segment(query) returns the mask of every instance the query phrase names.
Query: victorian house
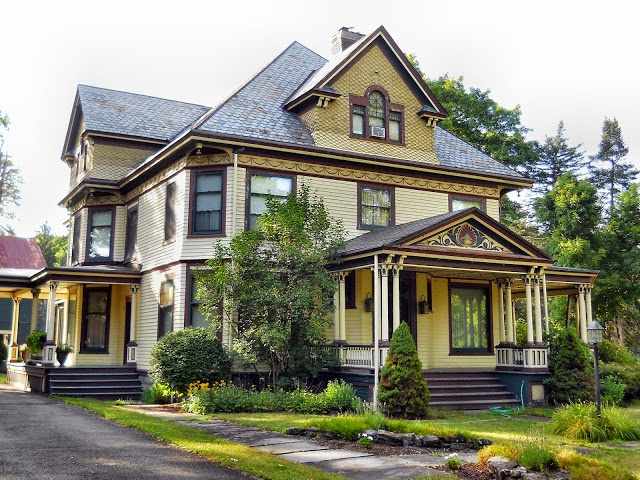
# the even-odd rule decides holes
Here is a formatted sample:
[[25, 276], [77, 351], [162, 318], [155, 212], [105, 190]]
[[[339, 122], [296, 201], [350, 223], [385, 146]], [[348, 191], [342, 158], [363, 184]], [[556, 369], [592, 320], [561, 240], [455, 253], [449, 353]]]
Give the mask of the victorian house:
[[[500, 200], [507, 192], [530, 187], [533, 182], [437, 126], [448, 114], [383, 26], [365, 36], [343, 28], [333, 38], [333, 56], [329, 61], [295, 41], [228, 98], [214, 108], [89, 86], [78, 86], [59, 168], [69, 168], [69, 191], [59, 204], [68, 210], [70, 238], [67, 267], [32, 272], [20, 279], [0, 277], [3, 297], [47, 299], [46, 342], [41, 357], [32, 363], [8, 362], [10, 380], [47, 393], [111, 393], [94, 373], [146, 374], [151, 346], [168, 331], [207, 323], [199, 311], [192, 271], [212, 255], [214, 241], [226, 242], [241, 230], [252, 228], [265, 208], [266, 196], [284, 196], [304, 184], [322, 197], [330, 215], [342, 219], [349, 238], [336, 277], [335, 313], [327, 341], [342, 359], [342, 366], [325, 374], [353, 380], [366, 396], [386, 355], [392, 331], [403, 321], [409, 325], [425, 370], [432, 380], [432, 400], [443, 405], [467, 398], [471, 406], [493, 393], [472, 397], [495, 380], [526, 401], [543, 401], [548, 348], [543, 339], [549, 328], [547, 301], [551, 295], [567, 296], [576, 307], [571, 316], [584, 340], [591, 315], [590, 291], [597, 272], [556, 267], [549, 256], [500, 224]], [[525, 302], [526, 338], [516, 343], [514, 302]], [[57, 368], [55, 347], [63, 342], [74, 346], [63, 369]], [[437, 379], [459, 375], [459, 385], [438, 397]], [[79, 389], [60, 376], [83, 371], [91, 381]], [[232, 345], [234, 325], [223, 325], [223, 343]]]

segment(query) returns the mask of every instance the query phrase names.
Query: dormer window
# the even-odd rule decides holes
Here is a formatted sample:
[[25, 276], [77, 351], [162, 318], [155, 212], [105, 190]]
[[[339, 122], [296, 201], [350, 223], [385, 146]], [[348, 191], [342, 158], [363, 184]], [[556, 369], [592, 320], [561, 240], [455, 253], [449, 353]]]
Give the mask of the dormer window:
[[404, 143], [404, 126], [403, 117], [404, 107], [398, 104], [394, 104], [389, 101], [389, 96], [385, 90], [378, 86], [369, 88], [363, 97], [350, 95], [351, 113], [351, 136], [368, 139], [396, 143]]

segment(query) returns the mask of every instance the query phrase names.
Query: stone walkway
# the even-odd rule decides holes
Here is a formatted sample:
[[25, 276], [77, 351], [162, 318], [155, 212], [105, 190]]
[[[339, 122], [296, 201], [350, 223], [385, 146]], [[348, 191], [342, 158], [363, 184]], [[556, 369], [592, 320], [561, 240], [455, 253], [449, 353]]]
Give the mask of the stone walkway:
[[[343, 449], [328, 448], [310, 439], [285, 435], [252, 427], [243, 426], [229, 422], [218, 420], [199, 421], [200, 416], [178, 412], [147, 405], [132, 405], [127, 407], [135, 411], [172, 420], [190, 427], [200, 429], [219, 437], [254, 448], [262, 452], [271, 454], [290, 461], [306, 464], [327, 472], [337, 473], [354, 480], [389, 479], [408, 479], [437, 472], [430, 467], [444, 464], [443, 456], [425, 455], [398, 455], [381, 457], [366, 453]], [[477, 455], [473, 453], [461, 453], [459, 455], [460, 460], [467, 462], [477, 462]]]

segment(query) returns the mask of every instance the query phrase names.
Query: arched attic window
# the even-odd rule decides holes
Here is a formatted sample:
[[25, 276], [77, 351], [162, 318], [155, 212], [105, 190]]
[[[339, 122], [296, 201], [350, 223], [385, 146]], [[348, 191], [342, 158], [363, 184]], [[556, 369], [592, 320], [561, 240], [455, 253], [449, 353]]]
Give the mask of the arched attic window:
[[351, 113], [351, 136], [395, 143], [404, 143], [404, 120], [403, 116], [404, 105], [390, 103], [388, 93], [379, 86], [371, 86], [363, 97], [350, 95]]

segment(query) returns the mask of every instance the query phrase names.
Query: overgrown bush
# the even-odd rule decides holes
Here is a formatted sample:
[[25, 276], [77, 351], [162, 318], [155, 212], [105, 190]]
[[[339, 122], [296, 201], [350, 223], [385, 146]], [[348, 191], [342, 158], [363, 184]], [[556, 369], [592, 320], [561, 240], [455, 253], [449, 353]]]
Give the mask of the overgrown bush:
[[26, 338], [26, 343], [29, 347], [31, 353], [36, 354], [43, 348], [46, 342], [47, 338], [47, 333], [43, 331], [32, 331]]
[[625, 364], [619, 363], [603, 363], [601, 366], [601, 374], [602, 378], [610, 377], [614, 378], [620, 383], [625, 385], [626, 387], [624, 394], [624, 401], [631, 401], [636, 399], [640, 399], [640, 365]]
[[601, 417], [597, 417], [595, 403], [578, 402], [562, 406], [552, 415], [551, 426], [551, 432], [576, 440], [583, 440], [594, 442], [613, 440], [640, 440], [640, 427], [627, 416], [618, 407], [603, 405], [601, 411]]
[[145, 403], [152, 404], [167, 404], [171, 402], [171, 398], [174, 393], [166, 384], [157, 383], [153, 383], [148, 389], [144, 390], [141, 396], [141, 400]]
[[575, 329], [572, 327], [558, 331], [552, 338], [550, 344], [549, 368], [550, 376], [545, 382], [547, 388], [550, 402], [558, 404], [567, 404], [573, 402], [593, 400], [595, 388], [593, 366], [593, 357], [587, 345], [579, 339]]
[[183, 410], [198, 414], [217, 413], [255, 412], [285, 411], [307, 414], [323, 414], [335, 412], [355, 411], [360, 407], [361, 401], [355, 393], [352, 386], [343, 380], [337, 381], [330, 381], [324, 391], [317, 394], [304, 390], [297, 390], [286, 392], [282, 389], [276, 390], [269, 389], [259, 390], [253, 388], [249, 389], [224, 381], [210, 383], [196, 383], [191, 385], [183, 402]]
[[550, 445], [548, 439], [541, 435], [536, 435], [529, 438], [518, 439], [515, 443], [518, 451], [517, 461], [529, 470], [544, 472], [557, 468], [558, 464], [556, 459], [557, 449], [554, 445]]
[[609, 340], [604, 340], [598, 347], [599, 358], [602, 362], [611, 363], [616, 363], [628, 365], [637, 365], [639, 364], [638, 360], [629, 350], [619, 343]]
[[600, 383], [601, 385], [601, 396], [602, 402], [611, 405], [618, 405], [623, 401], [626, 388], [627, 388], [626, 384], [619, 381], [616, 377], [610, 375], [602, 378]]
[[152, 348], [150, 359], [150, 375], [154, 382], [165, 384], [171, 389], [183, 394], [187, 392], [190, 384], [198, 382], [211, 382], [229, 378], [231, 363], [229, 356], [212, 330], [199, 327], [190, 327], [183, 330], [174, 331], [163, 336]]
[[7, 358], [8, 353], [7, 348], [3, 341], [2, 343], [0, 340], [0, 361], [8, 359]]
[[422, 364], [418, 356], [415, 344], [407, 324], [403, 321], [392, 335], [391, 344], [385, 364], [382, 369], [378, 392], [378, 401], [384, 405], [384, 413], [390, 416], [415, 419], [428, 417], [428, 405], [430, 397], [427, 384], [423, 377]]

